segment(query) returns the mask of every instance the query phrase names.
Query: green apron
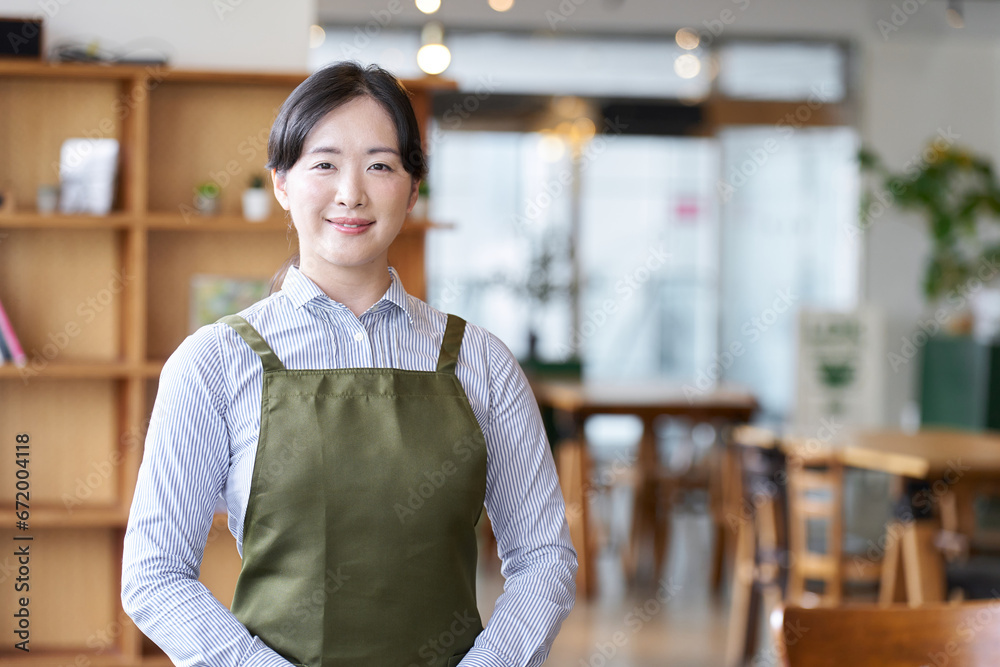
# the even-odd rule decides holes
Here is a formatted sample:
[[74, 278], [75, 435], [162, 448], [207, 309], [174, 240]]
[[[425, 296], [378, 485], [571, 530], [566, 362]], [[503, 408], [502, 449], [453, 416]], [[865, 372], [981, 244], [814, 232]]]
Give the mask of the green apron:
[[476, 604], [477, 523], [483, 509], [486, 481], [485, 437], [454, 371], [465, 328], [465, 320], [449, 314], [436, 371], [366, 368], [311, 370], [287, 370], [258, 332], [243, 317], [232, 315], [219, 319], [233, 328], [263, 360], [261, 425], [244, 525], [242, 564], [231, 610], [250, 632], [292, 663], [308, 667], [451, 667], [458, 664], [483, 628]]

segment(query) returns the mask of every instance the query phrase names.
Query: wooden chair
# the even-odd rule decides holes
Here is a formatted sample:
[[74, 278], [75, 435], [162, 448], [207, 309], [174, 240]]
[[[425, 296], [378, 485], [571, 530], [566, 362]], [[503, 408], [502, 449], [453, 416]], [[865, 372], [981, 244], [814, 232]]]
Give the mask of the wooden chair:
[[777, 664], [787, 667], [927, 667], [993, 667], [1000, 662], [1000, 605], [994, 600], [951, 604], [940, 603], [914, 607], [899, 605], [889, 607], [865, 606], [830, 608], [781, 608], [771, 617], [771, 630], [779, 660]]
[[[791, 441], [786, 449], [787, 461], [789, 560], [789, 571], [786, 602], [806, 606], [837, 606], [844, 598], [844, 583], [865, 582], [876, 588], [881, 574], [881, 560], [874, 560], [866, 555], [850, 555], [843, 551], [843, 466], [833, 458], [824, 453], [811, 451], [805, 442]], [[810, 525], [823, 525], [824, 551], [815, 551], [809, 541]], [[823, 582], [822, 594], [806, 590], [806, 581]]]
[[781, 604], [783, 587], [787, 573], [784, 566], [787, 561], [785, 521], [785, 488], [776, 482], [785, 468], [785, 457], [778, 446], [775, 434], [764, 429], [744, 425], [732, 429], [727, 436], [733, 468], [730, 479], [734, 483], [735, 493], [726, 494], [722, 510], [727, 527], [735, 536], [735, 541], [729, 615], [724, 662], [725, 667], [740, 667], [751, 664], [756, 654], [761, 616], [765, 616]]

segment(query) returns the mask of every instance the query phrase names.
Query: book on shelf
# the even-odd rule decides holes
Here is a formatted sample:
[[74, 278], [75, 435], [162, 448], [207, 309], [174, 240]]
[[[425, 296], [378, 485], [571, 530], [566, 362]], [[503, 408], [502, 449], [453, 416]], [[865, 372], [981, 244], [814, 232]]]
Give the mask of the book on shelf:
[[0, 334], [0, 365], [1, 365], [10, 361], [13, 361], [13, 355], [10, 349], [7, 345], [5, 340], [2, 334]]
[[23, 366], [27, 364], [27, 358], [15, 333], [12, 325], [1, 301], [0, 303], [0, 345], [3, 349], [3, 362], [9, 359], [19, 366]]

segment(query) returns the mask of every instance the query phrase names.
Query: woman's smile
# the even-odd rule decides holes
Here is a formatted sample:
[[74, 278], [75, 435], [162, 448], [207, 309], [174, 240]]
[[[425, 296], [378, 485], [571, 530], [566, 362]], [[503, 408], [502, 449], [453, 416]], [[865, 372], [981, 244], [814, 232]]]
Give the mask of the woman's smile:
[[334, 228], [343, 233], [349, 235], [355, 235], [364, 233], [375, 224], [375, 220], [368, 220], [356, 218], [337, 217], [339, 218], [326, 219]]

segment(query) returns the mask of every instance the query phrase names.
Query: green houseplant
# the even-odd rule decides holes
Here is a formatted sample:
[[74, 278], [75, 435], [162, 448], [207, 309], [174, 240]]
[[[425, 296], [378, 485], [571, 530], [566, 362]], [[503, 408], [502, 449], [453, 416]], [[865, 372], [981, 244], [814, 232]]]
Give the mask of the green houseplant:
[[926, 219], [933, 246], [923, 276], [922, 291], [929, 303], [945, 297], [959, 296], [964, 300], [968, 296], [969, 286], [983, 277], [982, 267], [994, 267], [993, 262], [1000, 258], [1000, 209], [1000, 187], [990, 160], [949, 145], [939, 147], [935, 141], [900, 173], [889, 170], [875, 153], [866, 148], [858, 152], [861, 170], [875, 174], [878, 190], [867, 189], [862, 201], [862, 220], [869, 225], [889, 206], [894, 204], [905, 210], [917, 211]]

